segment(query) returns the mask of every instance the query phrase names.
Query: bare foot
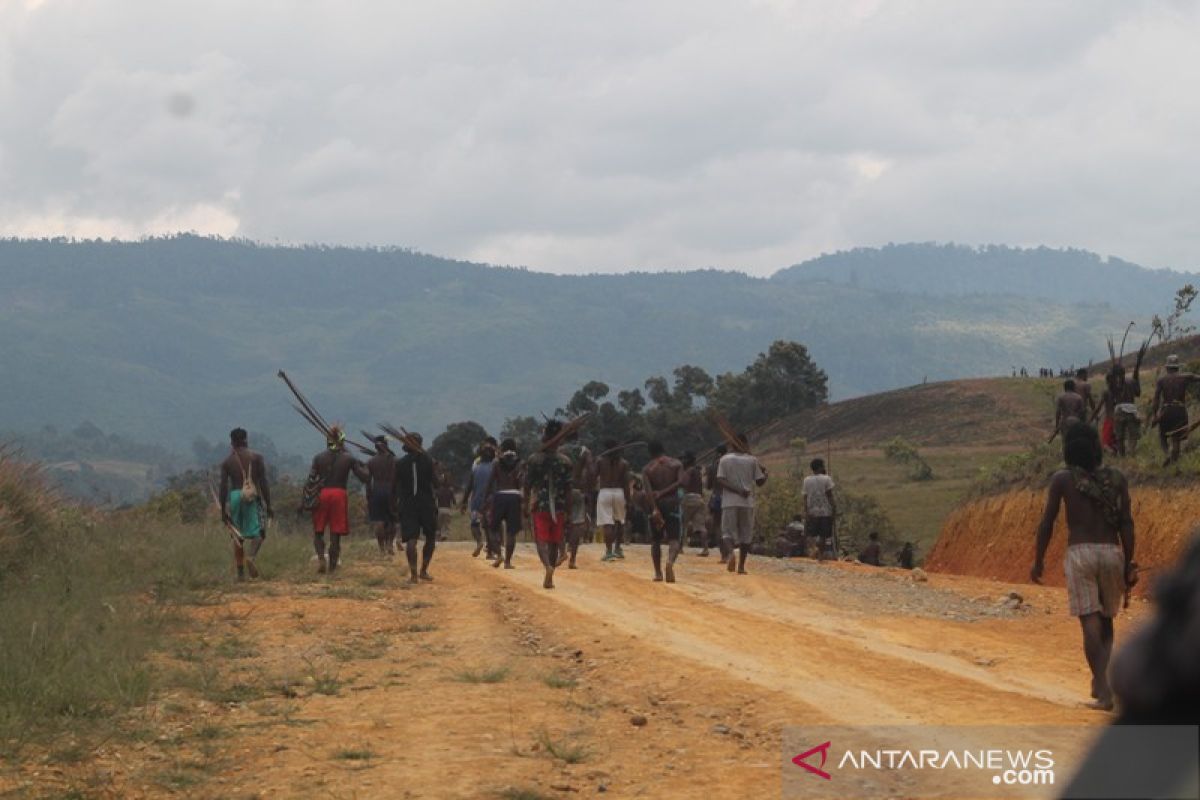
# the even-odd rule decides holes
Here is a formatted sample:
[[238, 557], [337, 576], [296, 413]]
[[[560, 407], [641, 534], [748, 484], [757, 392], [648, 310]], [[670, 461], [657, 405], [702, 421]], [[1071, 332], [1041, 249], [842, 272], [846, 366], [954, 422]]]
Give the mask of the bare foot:
[[414, 585], [419, 584], [419, 579], [417, 575], [413, 574], [409, 579], [408, 583]]
[[318, 561], [317, 574], [325, 574], [328, 570], [327, 562], [324, 556], [319, 556]]
[[510, 562], [505, 562], [504, 564], [504, 568], [507, 569], [515, 569], [514, 565]]
[[665, 583], [675, 583], [675, 576], [672, 564], [667, 564], [665, 568]]
[[252, 579], [256, 579], [260, 577], [260, 574], [253, 560], [246, 558], [246, 567], [249, 575]]
[[543, 584], [544, 589], [554, 589], [553, 578], [553, 568], [547, 567]]
[[744, 575], [748, 574], [748, 573], [744, 568], [740, 568], [737, 570], [737, 574]]
[[476, 547], [472, 554], [472, 557], [478, 557], [481, 552], [483, 548], [482, 544], [477, 543]]
[[653, 581], [656, 582], [662, 582], [663, 580], [663, 575], [660, 573], [658, 573], [654, 576]]
[[493, 561], [492, 565], [494, 569], [495, 568], [499, 568], [500, 567], [502, 563], [502, 559], [498, 557]]
[[568, 564], [568, 568], [571, 569], [577, 569], [576, 565], [573, 561]]
[[421, 580], [428, 582], [433, 582], [433, 577], [429, 575], [427, 571], [422, 571], [419, 576]]
[[732, 573], [737, 569], [737, 560], [735, 557], [731, 556], [726, 563], [727, 563], [727, 570]]

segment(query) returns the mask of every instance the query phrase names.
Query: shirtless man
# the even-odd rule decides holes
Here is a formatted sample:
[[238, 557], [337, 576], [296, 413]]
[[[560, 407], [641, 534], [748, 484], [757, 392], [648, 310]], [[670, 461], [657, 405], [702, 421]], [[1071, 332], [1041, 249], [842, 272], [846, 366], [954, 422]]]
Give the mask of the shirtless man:
[[1139, 371], [1136, 366], [1131, 380], [1127, 378], [1122, 365], [1113, 365], [1106, 377], [1106, 387], [1101, 399], [1105, 415], [1105, 431], [1111, 433], [1111, 448], [1120, 456], [1135, 453], [1140, 438], [1141, 422], [1136, 402], [1141, 394]]
[[265, 460], [262, 455], [249, 449], [247, 431], [240, 427], [230, 431], [231, 451], [221, 465], [219, 501], [223, 521], [236, 527], [244, 541], [233, 547], [238, 580], [244, 580], [247, 567], [251, 578], [256, 578], [260, 575], [254, 562], [266, 535], [261, 513], [264, 509], [268, 519], [273, 519], [273, 513]]
[[543, 431], [543, 448], [526, 461], [524, 488], [524, 503], [527, 516], [531, 518], [537, 550], [545, 569], [544, 588], [554, 589], [553, 576], [558, 562], [559, 550], [563, 545], [566, 525], [572, 511], [572, 462], [565, 454], [558, 452], [557, 446], [548, 443], [561, 431], [562, 423], [552, 419], [547, 422]]
[[658, 441], [651, 441], [648, 446], [651, 461], [642, 469], [645, 485], [645, 507], [650, 519], [651, 552], [656, 582], [664, 581], [664, 573], [662, 565], [662, 545], [665, 540], [668, 545], [668, 558], [665, 569], [665, 579], [667, 583], [675, 583], [674, 565], [681, 549], [681, 537], [680, 501], [678, 493], [684, 478], [684, 469], [681, 462], [666, 455], [664, 445]]
[[369, 522], [374, 526], [376, 538], [381, 556], [394, 556], [395, 552], [396, 523], [395, 502], [395, 477], [396, 457], [389, 447], [385, 436], [380, 435], [373, 438], [377, 453], [366, 462], [370, 478], [365, 487]]
[[1036, 583], [1041, 583], [1045, 555], [1061, 505], [1065, 502], [1067, 511], [1068, 543], [1064, 560], [1070, 613], [1079, 618], [1083, 635], [1085, 656], [1092, 673], [1092, 708], [1104, 710], [1113, 709], [1113, 695], [1108, 682], [1107, 670], [1114, 637], [1113, 620], [1121, 606], [1127, 583], [1132, 583], [1131, 567], [1134, 556], [1134, 529], [1127, 481], [1119, 471], [1102, 465], [1102, 450], [1096, 431], [1085, 424], [1074, 424], [1064, 432], [1064, 452], [1067, 468], [1052, 475], [1045, 509], [1037, 534], [1035, 560], [1029, 577]]
[[1083, 418], [1085, 422], [1094, 418], [1097, 408], [1097, 402], [1092, 393], [1092, 388], [1088, 380], [1088, 370], [1085, 368], [1079, 368], [1075, 374], [1075, 386], [1074, 390], [1083, 400], [1087, 416]]
[[[717, 447], [714, 460], [706, 470], [706, 487], [710, 493], [710, 497], [708, 505], [709, 513], [709, 540], [715, 537], [718, 542], [722, 564], [726, 563], [730, 555], [727, 551], [726, 543], [721, 531], [722, 513], [722, 491], [716, 476], [720, 458], [727, 453], [727, 447], [723, 444]], [[704, 556], [709, 555], [706, 547], [699, 555]]]
[[1191, 373], [1181, 372], [1178, 355], [1168, 355], [1165, 366], [1166, 374], [1158, 379], [1150, 413], [1152, 424], [1158, 424], [1160, 446], [1166, 458], [1163, 466], [1168, 466], [1179, 460], [1182, 441], [1187, 436], [1185, 431], [1189, 423], [1186, 402], [1187, 389], [1191, 384], [1200, 380], [1200, 376]]
[[698, 534], [701, 547], [701, 556], [708, 556], [707, 521], [708, 514], [703, 494], [704, 478], [702, 469], [696, 462], [695, 454], [689, 451], [684, 453], [682, 460], [684, 475], [681, 485], [683, 491], [682, 506], [682, 520], [683, 540], [685, 547], [689, 535], [694, 532]]
[[[486, 442], [480, 446], [479, 455], [472, 467], [471, 474], [465, 487], [460, 511], [470, 511], [470, 527], [476, 546], [472, 556], [477, 557], [485, 546], [484, 537], [487, 516], [485, 506], [486, 490], [491, 478], [496, 452], [494, 447]], [[491, 558], [495, 555], [489, 542], [487, 557]]]
[[[573, 485], [583, 493], [586, 505], [585, 514], [595, 520], [596, 512], [596, 504], [598, 492], [595, 465], [595, 457], [589, 448], [579, 443], [574, 450], [572, 479]], [[577, 439], [578, 433], [571, 438]]]
[[501, 454], [491, 471], [489, 483], [485, 490], [485, 506], [490, 506], [490, 524], [488, 530], [488, 547], [494, 554], [493, 567], [499, 568], [503, 562], [505, 569], [513, 569], [512, 559], [518, 534], [522, 531], [522, 497], [523, 465], [516, 451], [515, 439], [507, 438], [501, 444]]
[[[314, 538], [314, 547], [318, 560], [318, 573], [335, 572], [340, 555], [342, 537], [349, 535], [348, 498], [346, 488], [351, 472], [363, 483], [370, 482], [370, 474], [365, 466], [345, 450], [345, 435], [340, 426], [335, 425], [330, 427], [330, 435], [326, 449], [312, 459], [310, 473], [319, 476], [323, 481], [317, 505], [312, 511]], [[324, 535], [327, 528], [331, 534], [327, 561]]]
[[[437, 478], [431, 457], [405, 443], [402, 448], [405, 454], [396, 464], [396, 484], [401, 534], [405, 546], [408, 565], [410, 569], [410, 584], [433, 580], [428, 571], [436, 545], [437, 535], [437, 506], [435, 496]], [[425, 539], [419, 573], [417, 566], [417, 541], [423, 533]], [[419, 433], [412, 433], [412, 438], [418, 446], [424, 441]]]
[[1071, 423], [1082, 421], [1086, 422], [1088, 417], [1084, 399], [1075, 391], [1076, 385], [1074, 379], [1067, 379], [1063, 385], [1063, 391], [1056, 398], [1054, 423], [1056, 432], [1061, 435]]
[[[731, 573], [735, 568], [739, 574], [747, 574], [745, 566], [753, 541], [755, 502], [755, 489], [762, 486], [767, 480], [767, 472], [755, 456], [748, 452], [746, 434], [739, 434], [740, 451], [730, 452], [722, 456], [718, 464], [717, 479], [722, 488], [722, 535], [731, 554], [727, 562], [727, 568]], [[739, 553], [736, 559], [733, 554], [735, 547]]]
[[609, 561], [624, 557], [614, 552], [614, 546], [619, 546], [630, 502], [630, 466], [623, 458], [615, 440], [604, 441], [604, 447], [607, 454], [597, 460], [595, 466], [598, 490], [596, 506], [596, 524], [600, 526], [603, 532], [606, 553], [600, 560]]

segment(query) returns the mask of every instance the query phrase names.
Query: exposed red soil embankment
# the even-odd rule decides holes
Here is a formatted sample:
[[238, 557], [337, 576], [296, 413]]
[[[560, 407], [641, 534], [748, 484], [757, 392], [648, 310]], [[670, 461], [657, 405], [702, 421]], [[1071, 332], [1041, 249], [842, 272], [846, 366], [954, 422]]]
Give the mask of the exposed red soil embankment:
[[[926, 560], [926, 568], [930, 571], [978, 576], [1009, 582], [1027, 581], [1034, 554], [1036, 529], [1044, 509], [1045, 491], [1020, 490], [971, 502], [957, 509], [947, 518], [937, 542]], [[1200, 494], [1190, 490], [1146, 488], [1132, 491], [1133, 516], [1135, 524], [1136, 560], [1146, 573], [1134, 592], [1144, 595], [1156, 572], [1177, 559], [1200, 519]], [[1064, 511], [1060, 514], [1047, 555], [1044, 582], [1054, 585], [1064, 585], [1062, 566], [1067, 534]]]

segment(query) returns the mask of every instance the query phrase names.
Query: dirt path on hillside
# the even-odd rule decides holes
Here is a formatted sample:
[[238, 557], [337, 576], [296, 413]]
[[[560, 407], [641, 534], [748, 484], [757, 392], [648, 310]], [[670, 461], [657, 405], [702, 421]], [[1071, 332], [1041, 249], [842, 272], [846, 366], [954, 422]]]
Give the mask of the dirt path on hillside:
[[73, 765], [31, 758], [0, 785], [18, 797], [77, 791], [82, 796], [409, 798], [472, 797], [768, 797], [779, 793], [781, 731], [785, 725], [823, 723], [1100, 724], [1105, 718], [1080, 707], [1087, 683], [1075, 622], [1066, 616], [1061, 590], [1018, 587], [1025, 603], [999, 604], [1013, 587], [986, 581], [932, 576], [928, 583], [913, 583], [906, 572], [753, 558], [749, 577], [728, 574], [712, 560], [684, 554], [677, 585], [652, 584], [646, 548], [631, 547], [624, 562], [600, 563], [598, 546], [585, 548], [577, 571], [560, 571], [557, 590], [545, 592], [531, 547], [521, 546], [515, 571], [495, 570], [458, 544], [440, 547], [434, 566], [435, 582], [410, 589], [400, 584], [397, 564], [380, 564], [359, 550], [334, 582], [256, 584], [196, 610], [198, 632], [165, 665], [197, 675], [191, 687], [162, 697], [144, 714], [144, 736], [113, 739]]

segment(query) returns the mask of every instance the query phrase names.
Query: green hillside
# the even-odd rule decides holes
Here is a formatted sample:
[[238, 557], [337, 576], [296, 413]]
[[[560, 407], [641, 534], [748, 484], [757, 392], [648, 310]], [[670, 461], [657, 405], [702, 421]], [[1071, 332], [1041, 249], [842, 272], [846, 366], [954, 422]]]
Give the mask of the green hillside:
[[217, 441], [235, 422], [270, 436], [284, 451], [311, 451], [313, 436], [293, 414], [274, 372], [285, 366], [325, 414], [356, 427], [384, 419], [435, 432], [456, 419], [475, 419], [494, 429], [509, 415], [552, 410], [587, 380], [601, 379], [616, 389], [633, 387], [680, 364], [695, 364], [714, 374], [743, 367], [776, 338], [803, 342], [829, 377], [834, 399], [949, 377], [1007, 373], [1012, 365], [1065, 364], [1087, 359], [1105, 334], [1122, 328], [1129, 312], [1011, 295], [936, 297], [813, 279], [761, 279], [718, 271], [569, 277], [446, 260], [404, 250], [261, 246], [244, 242], [182, 236], [135, 242], [0, 241], [0, 369], [9, 378], [0, 405], [6, 429], [33, 431], [48, 423], [68, 429], [87, 419], [103, 429], [185, 450], [198, 433]]

